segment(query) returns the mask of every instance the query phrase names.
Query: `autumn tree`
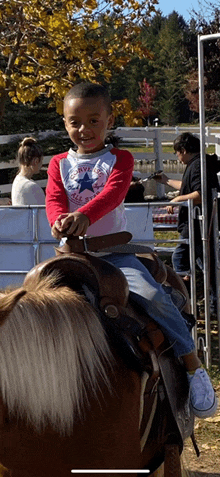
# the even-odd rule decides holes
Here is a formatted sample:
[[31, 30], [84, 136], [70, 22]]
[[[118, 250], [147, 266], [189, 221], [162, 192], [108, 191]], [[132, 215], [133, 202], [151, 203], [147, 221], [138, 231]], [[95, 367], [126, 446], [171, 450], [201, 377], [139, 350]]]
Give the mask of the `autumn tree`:
[[[220, 110], [220, 87], [219, 83], [220, 73], [220, 40], [216, 39], [216, 40], [211, 39], [204, 42], [204, 96], [206, 113], [209, 120], [213, 120], [219, 118]], [[219, 33], [220, 29], [220, 1], [214, 4], [205, 1], [203, 2], [199, 2], [200, 6], [199, 10], [194, 13], [194, 22], [196, 26], [197, 34], [204, 35]], [[189, 65], [189, 71], [186, 77], [185, 93], [190, 105], [190, 110], [197, 113], [199, 112], [199, 98], [198, 75], [198, 62], [195, 64]]]
[[198, 74], [198, 70], [194, 70], [189, 73], [186, 77], [185, 92], [186, 97], [188, 100], [190, 109], [192, 112], [199, 113], [199, 95]]
[[[204, 76], [204, 100], [206, 113], [209, 119], [215, 120], [219, 116], [220, 112], [219, 104], [220, 102], [220, 89], [210, 88], [209, 83], [207, 76]], [[199, 114], [199, 93], [198, 70], [194, 70], [189, 73], [186, 77], [185, 94], [189, 102], [189, 105], [191, 112]]]
[[147, 83], [146, 78], [144, 78], [144, 79], [140, 84], [139, 82], [140, 92], [139, 100], [140, 106], [139, 110], [140, 110], [143, 116], [143, 117], [147, 119], [148, 125], [150, 125], [150, 117], [151, 115], [156, 113], [155, 107], [154, 105], [156, 94], [156, 88]]
[[[110, 82], [112, 71], [122, 71], [128, 62], [136, 55], [141, 58], [148, 55], [147, 51], [139, 40], [140, 24], [146, 23], [154, 10], [158, 0], [141, 1], [133, 0], [65, 0], [52, 2], [48, 0], [0, 0], [0, 117], [3, 117], [6, 100], [8, 95], [14, 103], [33, 103], [36, 98], [43, 96], [49, 98], [51, 105], [56, 105], [57, 112], [62, 113], [62, 100], [67, 90], [77, 81], [81, 80]], [[108, 34], [102, 34], [108, 24]]]

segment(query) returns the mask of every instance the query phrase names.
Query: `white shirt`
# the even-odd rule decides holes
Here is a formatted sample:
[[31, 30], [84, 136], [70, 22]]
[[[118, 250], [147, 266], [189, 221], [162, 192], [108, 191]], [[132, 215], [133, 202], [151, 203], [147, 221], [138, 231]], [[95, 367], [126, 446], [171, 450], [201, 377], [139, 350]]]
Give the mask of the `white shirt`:
[[19, 205], [45, 205], [45, 195], [42, 188], [38, 184], [32, 180], [19, 173], [15, 178], [12, 185], [11, 198], [12, 196], [12, 206]]

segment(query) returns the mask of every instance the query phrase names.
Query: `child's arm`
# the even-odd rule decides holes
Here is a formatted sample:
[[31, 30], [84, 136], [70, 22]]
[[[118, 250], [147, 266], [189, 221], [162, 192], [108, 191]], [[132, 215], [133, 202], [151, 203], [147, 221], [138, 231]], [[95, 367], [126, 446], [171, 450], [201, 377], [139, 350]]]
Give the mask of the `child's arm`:
[[64, 153], [53, 157], [50, 162], [48, 169], [48, 180], [46, 190], [46, 211], [48, 220], [51, 226], [52, 226], [60, 215], [68, 213], [68, 201], [67, 197], [62, 181], [60, 173], [60, 168], [59, 163], [61, 159], [67, 156], [67, 153]]

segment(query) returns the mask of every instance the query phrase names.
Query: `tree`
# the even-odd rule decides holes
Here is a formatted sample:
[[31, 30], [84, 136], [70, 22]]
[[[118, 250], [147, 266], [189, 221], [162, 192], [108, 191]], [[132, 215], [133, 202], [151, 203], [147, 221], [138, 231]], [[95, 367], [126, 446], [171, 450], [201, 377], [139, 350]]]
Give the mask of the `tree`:
[[140, 82], [139, 85], [141, 94], [139, 97], [140, 108], [138, 109], [142, 112], [143, 117], [147, 119], [148, 125], [150, 125], [150, 117], [151, 115], [156, 113], [155, 107], [154, 106], [154, 102], [156, 94], [156, 88], [151, 86], [147, 82], [145, 77], [141, 84]]
[[[219, 116], [220, 110], [219, 106], [220, 94], [220, 90], [213, 89], [208, 87], [208, 80], [207, 76], [204, 76], [204, 97], [205, 109], [208, 116], [210, 120], [214, 120]], [[191, 71], [189, 75], [187, 75], [186, 80], [185, 91], [186, 97], [189, 102], [189, 106], [191, 111], [198, 114], [199, 112], [199, 93], [198, 74], [198, 70], [194, 70], [196, 71]]]
[[[56, 105], [57, 112], [62, 113], [62, 100], [66, 92], [76, 81], [83, 80], [109, 82], [114, 66], [114, 71], [121, 71], [134, 55], [142, 57], [148, 54], [139, 39], [140, 23], [147, 22], [151, 13], [155, 10], [154, 4], [157, 4], [157, 0], [147, 2], [143, 0], [108, 0], [104, 2], [100, 0], [65, 0], [52, 2], [48, 0], [0, 0], [0, 45], [1, 49], [0, 58], [0, 117], [3, 117], [6, 99], [9, 94], [13, 102], [32, 103], [42, 95], [50, 99], [51, 105]], [[102, 34], [108, 24], [107, 35]]]
[[[220, 73], [220, 40], [211, 40], [204, 43], [204, 91], [205, 107], [209, 120], [217, 119], [220, 114], [220, 108], [219, 104], [220, 96], [220, 87], [219, 83]], [[194, 22], [196, 26], [197, 34], [207, 35], [220, 32], [220, 8], [210, 2], [204, 2], [203, 4], [199, 2], [200, 6], [199, 12], [194, 12], [195, 17]], [[185, 90], [186, 96], [189, 101], [191, 111], [199, 113], [199, 100], [198, 77], [198, 64], [191, 64], [191, 68], [189, 68], [189, 72], [186, 77], [186, 83]]]
[[131, 106], [130, 101], [126, 98], [120, 101], [115, 101], [113, 104], [113, 112], [114, 116], [121, 116], [123, 119], [123, 123], [128, 127], [134, 127], [132, 126], [141, 127], [143, 124], [143, 116], [141, 111], [139, 110], [134, 111]]
[[174, 12], [167, 17], [160, 31], [157, 47], [157, 58], [155, 57], [157, 71], [155, 75], [155, 86], [157, 86], [157, 107], [162, 121], [169, 125], [173, 125], [179, 122], [184, 117], [185, 121], [188, 107], [184, 92], [185, 75], [187, 72], [188, 64], [185, 45], [188, 35], [188, 27], [183, 18], [174, 11]]

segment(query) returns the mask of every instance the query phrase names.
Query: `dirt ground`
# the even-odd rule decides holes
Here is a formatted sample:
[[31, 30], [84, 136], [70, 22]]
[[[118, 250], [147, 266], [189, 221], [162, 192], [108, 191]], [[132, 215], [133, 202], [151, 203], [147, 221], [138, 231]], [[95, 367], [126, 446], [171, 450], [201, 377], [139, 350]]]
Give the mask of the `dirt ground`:
[[186, 442], [182, 457], [183, 468], [188, 470], [190, 472], [186, 472], [186, 477], [220, 477], [220, 385], [214, 386], [219, 400], [219, 405], [217, 413], [212, 418], [202, 419], [196, 419], [195, 424], [195, 433], [196, 441], [200, 451], [200, 455], [198, 458], [197, 456], [190, 438]]

